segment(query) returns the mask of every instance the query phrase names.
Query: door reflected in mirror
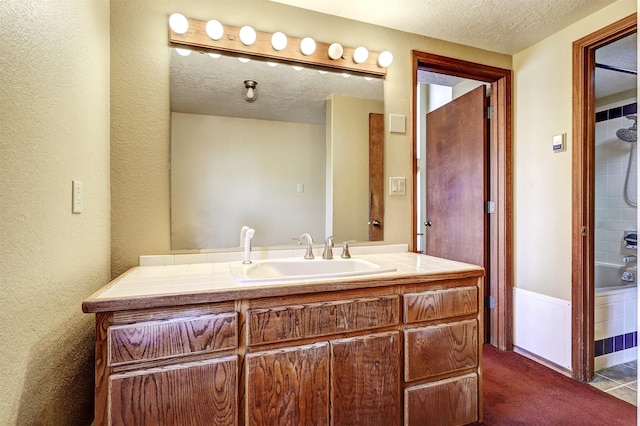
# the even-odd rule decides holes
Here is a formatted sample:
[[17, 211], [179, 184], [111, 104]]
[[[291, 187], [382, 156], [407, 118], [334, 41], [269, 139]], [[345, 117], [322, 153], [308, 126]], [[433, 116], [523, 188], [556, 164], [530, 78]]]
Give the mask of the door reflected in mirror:
[[[384, 114], [383, 80], [335, 72], [253, 60], [242, 62], [235, 57], [194, 52], [182, 57], [171, 48], [170, 80], [171, 114], [171, 227], [172, 249], [209, 249], [239, 247], [240, 228], [245, 225], [255, 228], [254, 246], [291, 245], [293, 238], [309, 231], [319, 243], [332, 234], [337, 242], [348, 240], [369, 241], [371, 233], [377, 241], [383, 237], [384, 129], [379, 115]], [[245, 80], [255, 80], [257, 97], [254, 102], [246, 102]], [[375, 118], [376, 125], [370, 126], [370, 116]], [[370, 175], [379, 183], [370, 185]], [[375, 221], [375, 232], [370, 232]]]

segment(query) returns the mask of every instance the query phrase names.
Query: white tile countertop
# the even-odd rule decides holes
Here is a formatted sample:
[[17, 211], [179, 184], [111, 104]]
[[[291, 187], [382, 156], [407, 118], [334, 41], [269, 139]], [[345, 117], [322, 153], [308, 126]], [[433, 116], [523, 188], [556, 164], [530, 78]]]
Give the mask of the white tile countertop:
[[[395, 268], [395, 271], [365, 275], [331, 278], [307, 279], [297, 281], [287, 280], [275, 280], [267, 282], [236, 283], [230, 273], [230, 265], [241, 261], [208, 263], [174, 264], [154, 266], [137, 266], [126, 272], [92, 295], [83, 302], [83, 311], [89, 313], [96, 312], [151, 308], [158, 307], [256, 298], [289, 294], [298, 294], [382, 286], [418, 282], [432, 281], [453, 275], [466, 276], [482, 276], [485, 270], [478, 266], [412, 253], [363, 254], [351, 257], [363, 259], [376, 263], [384, 268]], [[321, 260], [329, 263], [333, 260]]]

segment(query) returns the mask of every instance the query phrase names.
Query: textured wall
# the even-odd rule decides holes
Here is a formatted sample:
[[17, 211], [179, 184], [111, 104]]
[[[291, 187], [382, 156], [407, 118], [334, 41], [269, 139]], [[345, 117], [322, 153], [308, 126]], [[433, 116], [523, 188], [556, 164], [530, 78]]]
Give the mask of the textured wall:
[[[3, 0], [0, 4], [0, 112], [0, 376], [0, 424], [48, 424], [53, 425], [90, 424], [92, 417], [93, 381], [93, 317], [81, 312], [81, 301], [109, 281], [109, 5], [107, 0]], [[80, 180], [84, 186], [84, 212], [78, 216], [71, 213], [71, 180]]]
[[[111, 28], [112, 174], [112, 272], [114, 276], [137, 264], [139, 255], [170, 251], [169, 156], [169, 60], [167, 19], [170, 13], [178, 11], [189, 17], [202, 20], [217, 19], [226, 24], [237, 26], [248, 24], [259, 30], [271, 32], [280, 31], [299, 37], [308, 35], [325, 42], [338, 41], [348, 46], [364, 44], [373, 51], [390, 50], [394, 55], [394, 64], [389, 68], [385, 86], [385, 113], [404, 114], [411, 123], [411, 50], [415, 49], [505, 68], [511, 68], [511, 57], [317, 13], [265, 1], [255, 1], [141, 0], [132, 1], [111, 0]], [[409, 243], [411, 239], [411, 196], [385, 198], [385, 238], [388, 243]], [[411, 194], [411, 131], [404, 134], [386, 134], [385, 176], [407, 176], [407, 194]]]
[[[620, 0], [527, 49], [515, 55], [513, 59], [514, 79], [514, 201], [515, 285], [527, 290], [566, 300], [571, 300], [571, 237], [572, 157], [572, 43], [577, 40], [635, 12], [637, 7], [636, 0]], [[561, 133], [567, 133], [567, 152], [553, 154], [551, 147], [552, 136]]]

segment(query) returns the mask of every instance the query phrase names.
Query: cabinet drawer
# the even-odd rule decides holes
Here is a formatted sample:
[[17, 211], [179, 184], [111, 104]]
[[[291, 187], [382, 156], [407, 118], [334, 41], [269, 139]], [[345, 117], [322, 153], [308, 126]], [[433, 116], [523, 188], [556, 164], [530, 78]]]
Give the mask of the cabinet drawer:
[[478, 288], [469, 286], [456, 288], [428, 291], [417, 293], [408, 293], [404, 295], [404, 323], [412, 323], [422, 321], [435, 320], [477, 313], [478, 309]]
[[405, 389], [405, 425], [459, 425], [473, 423], [479, 421], [478, 398], [478, 374], [472, 373], [462, 376], [438, 381]]
[[375, 328], [399, 324], [399, 295], [390, 295], [386, 296], [332, 301], [247, 310], [247, 345], [253, 345], [286, 341]]
[[459, 322], [442, 324], [405, 330], [405, 381], [421, 379], [478, 366], [478, 322], [474, 319]]
[[218, 351], [237, 347], [237, 312], [206, 315], [193, 318], [181, 318], [162, 321], [146, 322], [126, 325], [112, 326], [108, 328], [108, 364], [111, 366], [135, 362], [169, 358], [177, 356]]

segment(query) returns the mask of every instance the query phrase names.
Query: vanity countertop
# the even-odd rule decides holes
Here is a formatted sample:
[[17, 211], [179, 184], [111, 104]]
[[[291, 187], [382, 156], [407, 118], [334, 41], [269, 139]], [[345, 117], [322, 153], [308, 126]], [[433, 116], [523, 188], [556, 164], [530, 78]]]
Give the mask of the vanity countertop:
[[259, 283], [236, 283], [230, 275], [230, 262], [204, 263], [158, 266], [140, 266], [132, 268], [83, 301], [82, 308], [84, 313], [130, 310], [258, 298], [275, 296], [377, 287], [400, 284], [427, 282], [453, 276], [465, 277], [480, 276], [484, 274], [484, 269], [478, 266], [414, 253], [380, 254], [360, 255], [356, 257], [374, 262], [384, 267], [395, 267], [395, 271], [369, 275], [294, 281], [288, 280]]

